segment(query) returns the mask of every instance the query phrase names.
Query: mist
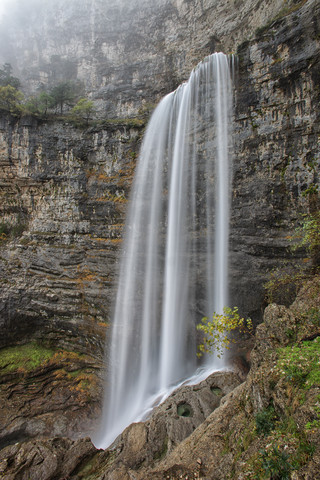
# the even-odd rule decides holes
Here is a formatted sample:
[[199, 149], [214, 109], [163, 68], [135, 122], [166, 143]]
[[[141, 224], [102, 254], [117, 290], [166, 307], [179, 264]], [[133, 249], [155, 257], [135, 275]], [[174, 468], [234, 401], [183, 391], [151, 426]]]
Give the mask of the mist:
[[[80, 82], [84, 87], [86, 96], [92, 99], [101, 115], [116, 116], [133, 116], [142, 100], [148, 102], [152, 91], [159, 91], [159, 99], [177, 86], [181, 82], [175, 79], [175, 67], [172, 57], [172, 39], [179, 36], [178, 16], [175, 0], [67, 0], [0, 0], [2, 15], [0, 19], [0, 64], [10, 63], [13, 69], [13, 74], [20, 79], [22, 91], [26, 97], [37, 95], [40, 89], [49, 90], [61, 82]], [[169, 51], [159, 57], [159, 48], [162, 44]], [[190, 73], [190, 66], [186, 67], [186, 73]], [[136, 105], [131, 101], [134, 96]]]
[[10, 0], [0, 0], [0, 18], [2, 18], [4, 14], [10, 7]]

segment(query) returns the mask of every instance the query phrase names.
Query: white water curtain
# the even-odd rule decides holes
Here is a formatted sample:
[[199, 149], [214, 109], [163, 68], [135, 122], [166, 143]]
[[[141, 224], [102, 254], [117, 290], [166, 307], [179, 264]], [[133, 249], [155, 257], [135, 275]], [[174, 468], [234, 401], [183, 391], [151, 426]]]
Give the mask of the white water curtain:
[[[127, 425], [142, 418], [148, 410], [177, 384], [195, 373], [197, 368], [196, 345], [196, 325], [204, 315], [210, 316], [214, 311], [219, 312], [228, 304], [228, 241], [232, 138], [232, 93], [230, 67], [230, 59], [222, 53], [216, 53], [206, 58], [192, 73], [188, 81], [163, 99], [154, 112], [147, 128], [137, 167], [127, 219], [112, 332], [108, 346], [106, 388], [102, 426], [95, 443], [102, 447], [108, 446]], [[212, 370], [222, 366], [214, 357], [207, 360]]]

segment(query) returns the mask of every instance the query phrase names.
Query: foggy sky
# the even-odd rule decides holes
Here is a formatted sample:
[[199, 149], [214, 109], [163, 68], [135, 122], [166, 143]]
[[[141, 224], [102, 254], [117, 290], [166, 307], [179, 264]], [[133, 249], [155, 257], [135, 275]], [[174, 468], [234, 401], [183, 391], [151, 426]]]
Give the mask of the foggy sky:
[[5, 12], [6, 11], [7, 11], [10, 6], [10, 0], [0, 0], [0, 18], [2, 17]]
[[[38, 3], [40, 5], [46, 2], [48, 4], [54, 5], [56, 3], [55, 0], [0, 0], [0, 20], [3, 16], [3, 14], [10, 13], [11, 10], [17, 8], [21, 9], [27, 12], [33, 4]], [[110, 4], [122, 4], [128, 1], [128, 3], [133, 3], [133, 0], [113, 0]], [[154, 3], [161, 4], [163, 0], [150, 0], [146, 3]], [[134, 0], [134, 3], [137, 3], [137, 0]], [[79, 2], [82, 0], [78, 0]]]

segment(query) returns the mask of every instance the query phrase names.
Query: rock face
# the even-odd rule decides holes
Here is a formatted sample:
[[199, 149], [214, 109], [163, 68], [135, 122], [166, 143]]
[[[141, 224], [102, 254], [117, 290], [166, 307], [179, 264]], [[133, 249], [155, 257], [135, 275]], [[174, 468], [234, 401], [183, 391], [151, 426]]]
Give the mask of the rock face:
[[[219, 372], [213, 374], [198, 385], [181, 387], [168, 398], [165, 402], [155, 409], [151, 417], [147, 422], [134, 424], [127, 428], [115, 442], [111, 450], [105, 452], [96, 450], [88, 439], [72, 442], [68, 439], [36, 440], [25, 442], [21, 447], [17, 445], [5, 447], [0, 454], [0, 470], [4, 480], [15, 479], [27, 479], [31, 476], [44, 480], [59, 478], [86, 478], [86, 475], [94, 475], [94, 478], [114, 478], [125, 479], [129, 470], [136, 470], [137, 465], [151, 465], [157, 462], [171, 452], [178, 444], [192, 433], [219, 405], [221, 400], [240, 383], [237, 375], [231, 372]], [[112, 466], [109, 470], [107, 466], [109, 462]]]
[[31, 336], [84, 352], [100, 356], [103, 348], [105, 331], [114, 289], [113, 277], [116, 271], [118, 246], [121, 242], [125, 206], [131, 181], [140, 134], [139, 128], [133, 128], [129, 125], [111, 125], [107, 127], [83, 131], [66, 124], [32, 124], [24, 122], [16, 122], [11, 118], [3, 118], [0, 132], [2, 149], [0, 155], [2, 169], [1, 186], [1, 209], [2, 225], [7, 226], [8, 234], [2, 240], [1, 265], [1, 347]]
[[[188, 477], [217, 479], [233, 477], [238, 478], [262, 478], [273, 473], [283, 474], [285, 468], [292, 472], [291, 478], [303, 479], [318, 478], [318, 470], [320, 450], [318, 416], [314, 409], [319, 393], [319, 382], [307, 385], [306, 378], [310, 371], [310, 364], [305, 370], [308, 374], [300, 381], [290, 373], [295, 364], [300, 371], [299, 362], [292, 354], [296, 341], [300, 342], [297, 350], [302, 357], [307, 348], [319, 350], [319, 321], [310, 321], [305, 317], [307, 304], [308, 310], [319, 307], [319, 277], [306, 286], [290, 309], [272, 304], [267, 307], [264, 316], [264, 323], [258, 327], [255, 347], [252, 353], [252, 366], [247, 380], [222, 400], [220, 407], [211, 414], [192, 435], [183, 442], [156, 468], [148, 473], [152, 479], [170, 478], [175, 479]], [[304, 343], [312, 331], [316, 344]], [[293, 328], [297, 336], [291, 337], [287, 332]], [[304, 304], [303, 310], [297, 308], [303, 298]], [[268, 462], [274, 462], [274, 470], [269, 469]], [[281, 356], [287, 359], [287, 363], [278, 360]], [[284, 453], [277, 457], [276, 449]], [[145, 472], [139, 478], [148, 478]], [[280, 345], [283, 349], [284, 354], [278, 349]], [[318, 368], [315, 363], [313, 368]]]
[[289, 15], [284, 16], [260, 30], [254, 40], [245, 42], [238, 47], [238, 74], [236, 78], [235, 119], [235, 146], [232, 209], [231, 220], [231, 260], [230, 297], [233, 303], [254, 318], [260, 317], [263, 295], [263, 285], [267, 272], [283, 263], [291, 254], [288, 248], [299, 216], [313, 208], [314, 197], [311, 193], [319, 188], [319, 92], [318, 87], [320, 70], [319, 55], [319, 3], [309, 1]]
[[[99, 416], [102, 398], [102, 360], [107, 329], [114, 292], [119, 249], [124, 221], [124, 213], [133, 172], [142, 127], [131, 124], [112, 124], [87, 130], [75, 129], [71, 125], [60, 123], [37, 123], [29, 118], [19, 122], [11, 117], [3, 117], [0, 132], [1, 143], [0, 162], [2, 168], [1, 181], [1, 219], [2, 235], [1, 239], [0, 348], [33, 342], [54, 349], [59, 358], [51, 364], [30, 372], [2, 373], [0, 359], [0, 398], [3, 406], [0, 417], [0, 446], [35, 436], [68, 435], [73, 438], [93, 431]], [[87, 361], [81, 356], [90, 354], [91, 360]], [[0, 357], [4, 355], [5, 350], [0, 350]]]
[[[2, 407], [0, 414], [0, 449], [8, 445], [23, 441], [29, 438], [34, 438], [67, 435], [72, 438], [77, 438], [94, 431], [97, 426], [96, 422], [100, 412], [102, 395], [100, 368], [97, 360], [89, 356], [59, 349], [44, 349], [34, 344], [26, 344], [2, 350], [0, 364], [0, 399]], [[28, 356], [32, 352], [33, 360], [36, 354], [41, 355], [39, 361], [32, 365]], [[5, 355], [8, 362], [2, 362]]]
[[23, 445], [22, 449], [17, 445], [9, 447], [0, 453], [0, 470], [3, 480], [9, 480], [13, 479], [26, 480], [30, 478], [44, 480], [70, 478], [69, 476], [82, 461], [91, 457], [97, 452], [89, 439], [83, 439], [73, 443], [70, 439], [65, 439], [53, 438], [55, 439], [37, 442], [29, 442]]

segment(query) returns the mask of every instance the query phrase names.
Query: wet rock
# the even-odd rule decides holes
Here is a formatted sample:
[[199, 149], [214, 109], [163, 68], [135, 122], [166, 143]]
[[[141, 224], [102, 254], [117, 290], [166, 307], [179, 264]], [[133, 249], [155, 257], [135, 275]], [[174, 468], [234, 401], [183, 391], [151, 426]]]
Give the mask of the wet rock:
[[[303, 479], [316, 478], [320, 455], [319, 425], [316, 409], [320, 388], [316, 382], [307, 388], [292, 383], [277, 366], [280, 342], [285, 340], [288, 324], [298, 332], [297, 338], [284, 343], [287, 347], [300, 346], [299, 331], [313, 329], [314, 325], [311, 317], [305, 318], [303, 309], [298, 313], [290, 308], [272, 304], [265, 311], [265, 322], [257, 329], [255, 346], [252, 352], [252, 365], [246, 381], [242, 383], [234, 372], [216, 372], [197, 385], [183, 385], [157, 407], [147, 421], [130, 425], [108, 450], [95, 450], [88, 438], [75, 442], [68, 439], [36, 440], [7, 447], [0, 452], [0, 471], [4, 480], [25, 480], [29, 478], [55, 480], [64, 478], [67, 473], [69, 480], [84, 480], [89, 477], [98, 480], [144, 480], [149, 477], [154, 480], [207, 479], [218, 480], [232, 476], [240, 479], [249, 477], [263, 468], [262, 455], [273, 455], [273, 445], [276, 452], [285, 452], [289, 459], [292, 478]], [[308, 284], [309, 299], [307, 311], [318, 306], [318, 296], [313, 293], [319, 290], [320, 278], [315, 276]], [[257, 414], [268, 410], [272, 405], [274, 418], [263, 433], [258, 431]], [[313, 422], [313, 428], [305, 427]]]
[[69, 477], [80, 463], [96, 454], [97, 451], [88, 438], [82, 439], [74, 442], [66, 438], [52, 438], [54, 439], [39, 441], [30, 441], [20, 445], [18, 444], [7, 447], [0, 452], [0, 470], [3, 480], [28, 480], [31, 478], [41, 480], [65, 479]]
[[30, 369], [24, 369], [23, 365], [9, 371], [0, 368], [0, 402], [2, 406], [0, 413], [0, 449], [6, 446], [32, 438], [42, 438], [67, 435], [75, 439], [94, 431], [101, 410], [102, 384], [100, 373], [101, 366], [92, 357], [65, 351], [57, 350], [50, 359], [38, 367]]
[[141, 465], [154, 463], [164, 458], [179, 444], [201, 425], [209, 415], [218, 407], [225, 397], [240, 384], [239, 378], [234, 372], [222, 371], [212, 374], [205, 380], [196, 385], [189, 385], [181, 386], [160, 405], [153, 410], [151, 418], [144, 423], [137, 423], [130, 425], [116, 441], [113, 447], [117, 453], [115, 463], [117, 469], [121, 465], [126, 465], [128, 469], [138, 470]]

